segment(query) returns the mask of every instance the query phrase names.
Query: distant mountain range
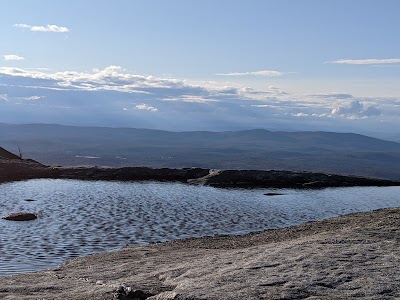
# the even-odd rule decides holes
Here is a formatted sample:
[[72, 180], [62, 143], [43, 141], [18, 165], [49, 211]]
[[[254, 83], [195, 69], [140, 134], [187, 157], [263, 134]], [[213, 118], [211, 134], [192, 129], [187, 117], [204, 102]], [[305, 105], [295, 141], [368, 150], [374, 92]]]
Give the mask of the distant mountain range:
[[80, 127], [36, 124], [20, 125], [0, 124], [0, 146], [16, 154], [20, 146], [23, 157], [28, 157], [49, 165], [98, 165], [114, 167], [130, 166], [166, 167], [171, 168], [194, 167], [225, 169], [260, 169], [297, 170], [378, 177], [390, 179], [400, 179], [400, 143], [382, 140], [352, 133], [314, 132], [275, 132], [261, 129], [240, 131], [212, 132], [205, 131], [183, 132], [172, 132], [156, 130], [125, 128]]

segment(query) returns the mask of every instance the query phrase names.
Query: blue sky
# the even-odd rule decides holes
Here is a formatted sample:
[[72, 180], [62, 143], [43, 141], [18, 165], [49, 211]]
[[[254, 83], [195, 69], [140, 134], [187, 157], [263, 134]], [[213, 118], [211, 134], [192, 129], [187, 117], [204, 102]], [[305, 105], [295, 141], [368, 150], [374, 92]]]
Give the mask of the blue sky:
[[8, 1], [1, 3], [0, 25], [0, 122], [46, 122], [74, 124], [163, 128], [174, 130], [221, 130], [249, 128], [349, 131], [373, 134], [391, 132], [396, 136], [395, 126], [400, 125], [400, 39], [398, 34], [400, 2], [395, 0], [299, 1], [237, 1], [233, 0], [171, 1]]

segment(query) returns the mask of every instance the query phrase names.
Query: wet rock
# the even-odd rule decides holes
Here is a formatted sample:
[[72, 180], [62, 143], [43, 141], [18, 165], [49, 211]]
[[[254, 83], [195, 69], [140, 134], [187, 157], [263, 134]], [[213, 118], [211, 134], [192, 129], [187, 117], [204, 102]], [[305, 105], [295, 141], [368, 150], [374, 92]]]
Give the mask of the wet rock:
[[285, 194], [270, 192], [263, 194], [266, 196], [276, 196], [283, 195]]
[[37, 215], [32, 213], [19, 212], [17, 213], [12, 213], [4, 217], [3, 218], [3, 219], [11, 221], [29, 221], [37, 219]]

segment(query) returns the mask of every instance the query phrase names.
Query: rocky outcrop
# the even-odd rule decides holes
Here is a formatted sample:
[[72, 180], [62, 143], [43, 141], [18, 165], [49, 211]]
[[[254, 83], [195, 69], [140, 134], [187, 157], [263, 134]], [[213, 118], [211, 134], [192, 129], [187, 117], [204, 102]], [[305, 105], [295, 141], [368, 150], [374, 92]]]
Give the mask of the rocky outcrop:
[[17, 213], [12, 213], [2, 218], [3, 219], [10, 221], [29, 221], [37, 219], [37, 215], [33, 213], [19, 212]]
[[0, 158], [15, 159], [19, 160], [22, 159], [18, 156], [4, 149], [5, 148], [0, 147]]
[[14, 159], [0, 158], [0, 183], [2, 182], [22, 180], [30, 179], [43, 178], [55, 178], [59, 177], [59, 171], [55, 168], [49, 167], [32, 160], [18, 159]]
[[18, 160], [4, 159], [0, 158], [0, 182], [40, 178], [62, 178], [86, 180], [153, 181], [181, 182], [193, 184], [198, 184], [224, 188], [227, 187], [250, 188], [314, 188], [335, 187], [358, 186], [391, 186], [400, 185], [400, 181], [394, 181], [361, 177], [305, 172], [266, 170], [219, 170], [195, 168], [172, 169], [166, 168], [129, 167], [119, 168], [95, 167], [54, 167], [46, 166], [32, 160]]
[[145, 167], [130, 167], [118, 168], [96, 167], [63, 167], [57, 168], [61, 178], [92, 180], [108, 180], [131, 181], [172, 181], [187, 182], [188, 179], [202, 177], [210, 173], [208, 169], [194, 168], [173, 169], [165, 168], [156, 169]]
[[264, 171], [256, 170], [219, 170], [195, 168], [173, 169], [166, 168], [158, 169], [143, 167], [110, 168], [94, 167], [76, 167], [64, 168], [57, 168], [61, 178], [79, 179], [88, 180], [109, 180], [132, 181], [146, 181], [150, 180], [159, 181], [176, 181], [224, 188], [228, 187], [249, 188], [312, 188], [335, 187], [358, 186], [389, 186], [400, 185], [400, 181], [393, 181], [381, 179], [375, 179], [363, 177], [337, 175], [329, 174], [305, 172], [284, 171], [268, 170]]
[[209, 174], [203, 177], [189, 180], [189, 183], [207, 185], [217, 187], [229, 187], [252, 188], [258, 187], [263, 188], [312, 188], [335, 187], [358, 186], [383, 186], [400, 185], [400, 181], [394, 181], [379, 179], [375, 179], [363, 177], [328, 174], [319, 173], [287, 171], [267, 170], [210, 170]]

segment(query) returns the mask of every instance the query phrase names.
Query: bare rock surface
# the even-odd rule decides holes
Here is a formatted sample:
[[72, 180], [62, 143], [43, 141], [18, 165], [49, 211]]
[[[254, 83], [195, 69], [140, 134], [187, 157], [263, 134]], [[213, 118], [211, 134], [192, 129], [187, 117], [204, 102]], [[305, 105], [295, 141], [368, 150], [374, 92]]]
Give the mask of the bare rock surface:
[[181, 240], [124, 249], [120, 251], [79, 258], [68, 261], [60, 268], [33, 273], [0, 278], [0, 299], [166, 299], [352, 299], [400, 299], [400, 209], [386, 209], [371, 212], [353, 214], [337, 218], [307, 223], [299, 226], [262, 232], [236, 237], [219, 237]]
[[169, 181], [186, 182], [190, 178], [195, 178], [204, 176], [209, 173], [209, 169], [193, 168], [174, 169], [164, 168], [132, 167], [114, 168], [86, 166], [88, 167], [62, 167], [56, 168], [59, 172], [61, 178], [79, 179], [88, 180], [107, 180], [130, 181], [147, 181], [151, 180], [156, 181]]
[[358, 186], [378, 186], [399, 185], [400, 181], [392, 181], [381, 179], [371, 178], [356, 176], [350, 176], [330, 174], [294, 171], [272, 170], [210, 170], [206, 176], [201, 177], [188, 180], [189, 183], [207, 185], [217, 187], [238, 187], [247, 188], [262, 187], [285, 188], [316, 188], [335, 187]]

